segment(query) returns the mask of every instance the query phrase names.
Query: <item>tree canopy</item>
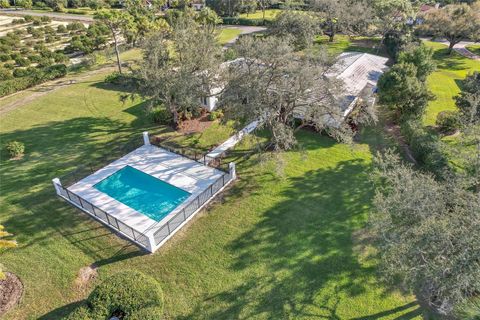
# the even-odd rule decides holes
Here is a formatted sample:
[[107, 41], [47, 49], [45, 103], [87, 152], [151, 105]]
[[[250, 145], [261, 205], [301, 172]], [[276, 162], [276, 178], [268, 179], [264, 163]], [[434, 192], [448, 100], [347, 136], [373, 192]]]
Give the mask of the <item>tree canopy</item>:
[[242, 58], [230, 64], [224, 80], [225, 86], [220, 98], [220, 104], [225, 110], [227, 116], [236, 119], [241, 119], [249, 121], [260, 120], [260, 127], [267, 129], [271, 134], [271, 146], [278, 150], [285, 150], [294, 147], [296, 143], [294, 132], [302, 127], [311, 126], [320, 131], [327, 130], [335, 138], [344, 141], [350, 141], [352, 134], [350, 128], [343, 122], [342, 113], [339, 103], [334, 96], [341, 90], [342, 86], [338, 80], [326, 78], [325, 74], [333, 62], [324, 51], [314, 55], [296, 53], [293, 46], [284, 38], [270, 37], [263, 39], [257, 39], [250, 36], [239, 40], [234, 47], [238, 57]]
[[399, 158], [390, 152], [376, 158], [377, 191], [374, 201], [375, 209], [370, 219], [373, 231], [378, 241], [384, 276], [394, 282], [400, 279], [405, 287], [415, 292], [419, 299], [436, 311], [450, 316], [455, 306], [477, 295], [480, 290], [480, 219], [480, 194], [472, 191], [470, 181], [464, 179], [460, 176], [449, 176], [446, 180], [438, 181], [429, 174], [416, 171], [409, 165], [403, 164]]
[[449, 50], [451, 51], [457, 43], [466, 38], [476, 41], [476, 40], [480, 39], [480, 3], [476, 2], [471, 5], [465, 4], [456, 4], [448, 5], [442, 8], [427, 11], [423, 16], [424, 21], [420, 28], [422, 30], [440, 37], [446, 38], [449, 42]]

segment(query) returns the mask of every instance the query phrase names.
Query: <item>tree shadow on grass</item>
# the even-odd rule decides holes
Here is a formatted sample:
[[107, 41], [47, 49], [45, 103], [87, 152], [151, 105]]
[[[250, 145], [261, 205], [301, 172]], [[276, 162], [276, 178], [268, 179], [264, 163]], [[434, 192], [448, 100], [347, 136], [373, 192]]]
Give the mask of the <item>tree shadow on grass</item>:
[[[260, 215], [259, 221], [226, 247], [235, 258], [229, 269], [239, 274], [248, 274], [248, 280], [228, 290], [206, 297], [185, 319], [246, 319], [259, 317], [269, 319], [303, 318], [342, 319], [337, 309], [344, 299], [361, 295], [377, 285], [374, 265], [361, 262], [369, 257], [364, 257], [362, 252], [357, 252], [352, 234], [364, 226], [366, 216], [373, 194], [373, 190], [368, 178], [370, 167], [363, 159], [353, 159], [336, 163], [336, 167], [330, 167], [309, 171], [301, 176], [287, 178], [288, 185], [283, 190], [281, 195], [284, 200], [274, 204]], [[269, 192], [268, 187], [272, 182], [262, 183], [263, 189], [256, 192]], [[393, 314], [404, 309], [397, 309], [379, 311]], [[301, 139], [306, 149], [312, 148], [305, 139]], [[255, 180], [263, 177], [249, 177]]]
[[[113, 160], [125, 154], [125, 145], [134, 142], [141, 146], [142, 137], [140, 129], [136, 130], [130, 124], [105, 118], [82, 117], [59, 122], [51, 122], [30, 128], [26, 130], [18, 130], [0, 134], [0, 141], [10, 141], [15, 140], [25, 142], [26, 154], [23, 159], [14, 161], [6, 159], [6, 154], [1, 155], [1, 169], [0, 167], [2, 202], [3, 211], [9, 212], [8, 216], [2, 221], [16, 237], [20, 245], [20, 249], [58, 234], [59, 230], [70, 230], [79, 224], [83, 224], [90, 219], [56, 197], [51, 180], [85, 164], [96, 161]], [[87, 233], [98, 236], [98, 231], [93, 230]], [[97, 222], [90, 225], [98, 226]]]
[[37, 319], [40, 320], [46, 320], [61, 319], [72, 312], [77, 308], [81, 306], [84, 302], [85, 301], [78, 301], [63, 306], [53, 310], [42, 316]]

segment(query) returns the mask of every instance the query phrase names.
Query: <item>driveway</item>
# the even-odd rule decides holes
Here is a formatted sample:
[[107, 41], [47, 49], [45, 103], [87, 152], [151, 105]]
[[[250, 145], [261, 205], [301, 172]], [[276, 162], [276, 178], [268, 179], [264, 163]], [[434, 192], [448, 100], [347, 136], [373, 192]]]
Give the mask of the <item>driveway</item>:
[[[470, 41], [462, 41], [460, 42], [454, 46], [453, 50], [454, 50], [461, 55], [474, 60], [480, 60], [480, 56], [477, 55], [467, 49], [466, 50], [466, 46], [477, 44], [477, 43]], [[443, 39], [434, 40], [427, 38], [422, 38], [422, 40], [427, 41], [432, 41], [436, 42], [449, 46], [449, 42]]]
[[266, 30], [268, 28], [264, 27], [258, 26], [253, 26], [233, 25], [227, 25], [229, 26], [224, 26], [221, 28], [230, 29], [240, 29], [241, 31], [240, 35], [234, 38], [227, 42], [224, 46], [225, 47], [229, 47], [233, 45], [238, 39], [241, 35], [250, 34], [258, 32], [262, 32]]
[[89, 23], [93, 22], [93, 17], [86, 15], [82, 15], [68, 14], [52, 12], [41, 12], [19, 9], [17, 10], [9, 8], [11, 9], [0, 9], [0, 14], [12, 16], [23, 16], [27, 15], [36, 16], [47, 16], [53, 19], [51, 20], [64, 21], [81, 21], [79, 22]]

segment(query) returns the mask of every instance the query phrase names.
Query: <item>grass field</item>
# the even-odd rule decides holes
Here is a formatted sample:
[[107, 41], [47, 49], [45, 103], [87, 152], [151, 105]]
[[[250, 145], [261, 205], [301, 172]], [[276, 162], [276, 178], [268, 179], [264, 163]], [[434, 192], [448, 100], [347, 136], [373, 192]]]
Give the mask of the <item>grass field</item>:
[[327, 45], [328, 50], [331, 54], [336, 55], [346, 51], [352, 51], [363, 52], [382, 55], [387, 55], [383, 50], [377, 50], [380, 40], [379, 38], [363, 37], [359, 37], [351, 38], [345, 35], [340, 34], [335, 36], [333, 42], [329, 42], [328, 36], [322, 35], [316, 37], [315, 42], [316, 45]]
[[[128, 269], [140, 270], [160, 280], [165, 293], [167, 319], [231, 319], [242, 318], [265, 319], [302, 319], [325, 317], [331, 319], [410, 319], [419, 318], [421, 311], [413, 298], [391, 290], [377, 280], [374, 250], [367, 244], [364, 230], [373, 192], [372, 185], [368, 181], [372, 152], [384, 141], [372, 131], [364, 133], [363, 141], [352, 148], [311, 132], [300, 132], [302, 151], [292, 151], [282, 155], [285, 165], [279, 169], [270, 161], [257, 162], [258, 157], [244, 158], [243, 154], [249, 151], [248, 144], [240, 145], [231, 157], [237, 162], [240, 179], [222, 199], [178, 234], [156, 254], [148, 255], [66, 204], [54, 195], [51, 179], [105, 154], [116, 155], [123, 143], [147, 130], [155, 134], [172, 135], [170, 128], [153, 126], [144, 115], [142, 100], [119, 102], [119, 89], [103, 83], [104, 74], [99, 74], [89, 79], [54, 92], [9, 113], [0, 119], [0, 141], [20, 140], [26, 144], [26, 156], [17, 162], [1, 158], [0, 220], [20, 243], [19, 248], [2, 253], [1, 259], [6, 268], [20, 276], [26, 289], [22, 303], [4, 319], [59, 319], [88, 294], [92, 284], [82, 288], [75, 280], [81, 268], [95, 263], [99, 271], [98, 281], [118, 271]], [[178, 138], [180, 143], [204, 148], [224, 140], [230, 131], [215, 125], [204, 134]]]
[[466, 50], [467, 49], [472, 52], [475, 53], [475, 54], [480, 56], [480, 44], [476, 44], [472, 45], [466, 46]]
[[425, 43], [434, 49], [434, 58], [437, 65], [437, 69], [434, 73], [430, 75], [427, 81], [429, 89], [436, 95], [436, 100], [429, 103], [424, 121], [424, 125], [434, 125], [438, 114], [442, 111], [449, 110], [456, 110], [454, 97], [460, 92], [460, 88], [461, 82], [469, 72], [476, 70], [480, 70], [480, 61], [476, 61], [462, 56], [453, 51], [451, 55], [448, 55], [446, 46], [442, 44], [428, 41]]
[[[276, 15], [282, 11], [283, 10], [277, 9], [269, 9], [265, 10], [265, 20], [267, 21], [271, 21], [275, 19]], [[245, 13], [240, 15], [240, 18], [257, 19], [263, 19], [263, 12], [260, 10], [258, 10], [254, 13]]]
[[236, 28], [222, 28], [218, 37], [218, 40], [221, 45], [224, 45], [231, 41], [240, 35], [241, 31], [240, 29]]

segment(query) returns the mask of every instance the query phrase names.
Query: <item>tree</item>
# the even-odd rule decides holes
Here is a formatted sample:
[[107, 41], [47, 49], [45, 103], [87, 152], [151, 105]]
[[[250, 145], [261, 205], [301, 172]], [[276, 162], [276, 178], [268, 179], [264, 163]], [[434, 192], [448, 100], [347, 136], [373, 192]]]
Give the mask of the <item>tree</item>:
[[264, 39], [246, 37], [241, 39], [235, 44], [234, 49], [238, 56], [243, 58], [231, 63], [224, 77], [225, 86], [221, 94], [219, 104], [224, 109], [227, 116], [234, 119], [242, 119], [248, 121], [260, 120], [260, 127], [267, 129], [271, 134], [271, 146], [277, 150], [288, 150], [295, 146], [296, 142], [294, 135], [296, 131], [306, 126], [311, 126], [318, 130], [328, 130], [331, 135], [340, 140], [347, 141], [351, 138], [351, 130], [342, 120], [341, 110], [338, 103], [334, 97], [341, 87], [340, 83], [332, 79], [325, 78], [325, 72], [331, 67], [332, 63], [325, 51], [315, 55], [304, 54], [300, 55], [296, 53], [290, 43], [283, 38], [271, 37]]
[[144, 59], [141, 67], [137, 72], [137, 77], [141, 79], [139, 93], [150, 100], [152, 106], [163, 104], [173, 116], [174, 124], [178, 125], [181, 120], [180, 113], [186, 111], [191, 111], [199, 107], [201, 98], [211, 96], [211, 87], [215, 86], [219, 59], [221, 55], [221, 49], [216, 39], [216, 35], [206, 28], [199, 25], [190, 19], [180, 19], [173, 27], [173, 31], [169, 37], [162, 33], [156, 33], [147, 40], [144, 49]]
[[373, 21], [374, 12], [366, 1], [362, 0], [358, 1], [346, 0], [312, 0], [310, 3], [310, 8], [314, 11], [318, 13], [324, 33], [329, 37], [329, 42], [333, 41], [335, 35], [339, 32], [343, 32], [351, 35], [355, 35], [365, 32]]
[[398, 59], [398, 63], [409, 63], [413, 64], [416, 68], [416, 77], [421, 81], [426, 81], [427, 77], [434, 71], [436, 67], [435, 63], [433, 59], [433, 49], [424, 45], [423, 42], [419, 44], [411, 44], [404, 50], [400, 52]]
[[413, 16], [413, 11], [411, 3], [409, 0], [379, 0], [374, 2], [375, 18], [375, 24], [378, 30], [382, 35], [381, 45], [384, 44], [386, 36], [388, 35], [405, 33], [405, 27], [407, 18]]
[[222, 20], [216, 13], [216, 12], [211, 9], [207, 7], [203, 7], [200, 11], [196, 13], [194, 18], [196, 22], [203, 26], [212, 32], [216, 31], [216, 26], [222, 22]]
[[441, 314], [451, 315], [455, 306], [478, 295], [480, 291], [480, 220], [480, 193], [472, 191], [471, 184], [460, 176], [451, 176], [443, 181], [437, 181], [429, 174], [416, 171], [409, 165], [402, 163], [398, 156], [390, 152], [376, 158], [376, 194], [374, 200], [374, 210], [370, 217], [370, 223], [379, 248], [383, 276], [396, 283], [399, 279], [405, 287], [416, 293], [417, 298]]
[[125, 9], [131, 17], [132, 23], [126, 24], [127, 28], [123, 28], [123, 32], [127, 42], [135, 46], [137, 42], [144, 39], [150, 33], [160, 31], [167, 31], [170, 27], [164, 18], [158, 16], [159, 13], [163, 5], [165, 5], [166, 1], [160, 0], [150, 2], [151, 5], [142, 0], [125, 0], [124, 5]]
[[122, 69], [121, 65], [119, 49], [119, 37], [121, 32], [131, 31], [133, 27], [133, 20], [131, 15], [124, 11], [116, 10], [102, 10], [95, 13], [94, 19], [101, 21], [103, 23], [109, 28], [113, 38], [116, 57], [119, 73], [122, 73]]
[[423, 16], [424, 22], [419, 29], [433, 34], [439, 37], [444, 37], [449, 43], [449, 54], [455, 45], [465, 38], [469, 38], [475, 41], [479, 39], [480, 35], [480, 3], [475, 3], [471, 5], [463, 4], [456, 4], [448, 5], [443, 8], [431, 10], [427, 11]]
[[467, 122], [475, 123], [480, 125], [480, 73], [476, 71], [471, 74], [467, 75], [465, 79], [461, 88], [461, 92], [456, 98], [456, 106], [459, 108], [460, 112]]
[[270, 34], [281, 37], [287, 37], [291, 38], [293, 43], [297, 49], [303, 49], [310, 46], [317, 31], [317, 20], [308, 13], [291, 11], [285, 11], [278, 15], [272, 24], [270, 25], [268, 30]]
[[206, 5], [214, 10], [215, 12], [221, 16], [227, 16], [231, 17], [237, 15], [237, 14], [246, 11], [244, 10], [254, 6], [256, 0], [206, 0]]
[[[5, 239], [3, 238], [11, 236], [11, 234], [5, 231], [4, 230], [4, 226], [0, 225], [0, 249], [2, 249], [13, 248], [17, 246], [17, 242], [15, 240], [11, 240]], [[0, 280], [1, 280], [5, 279], [5, 275], [2, 271], [2, 267], [0, 264]]]
[[378, 82], [378, 93], [379, 103], [385, 106], [391, 110], [397, 120], [405, 120], [411, 118], [419, 119], [423, 115], [429, 100], [433, 99], [432, 95], [429, 91], [424, 81], [417, 78], [418, 70], [416, 66], [412, 63], [400, 63], [394, 65], [392, 68], [382, 75]]

